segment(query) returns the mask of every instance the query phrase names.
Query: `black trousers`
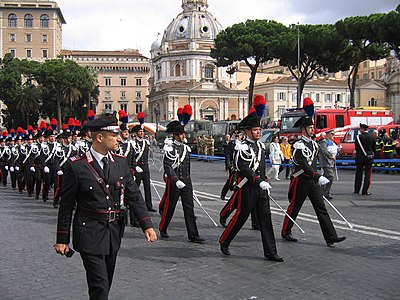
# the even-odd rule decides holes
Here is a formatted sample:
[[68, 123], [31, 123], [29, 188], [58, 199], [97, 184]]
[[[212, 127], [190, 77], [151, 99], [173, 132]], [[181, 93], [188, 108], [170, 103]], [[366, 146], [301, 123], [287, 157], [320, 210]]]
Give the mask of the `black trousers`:
[[185, 222], [188, 234], [188, 238], [190, 239], [199, 235], [195, 219], [194, 211], [193, 192], [192, 183], [185, 182], [186, 186], [182, 189], [178, 189], [174, 183], [172, 183], [167, 177], [166, 183], [165, 200], [162, 209], [162, 214], [159, 226], [159, 230], [163, 232], [167, 231], [167, 229], [170, 223], [174, 213], [179, 197], [181, 197], [182, 205], [184, 214]]
[[34, 191], [35, 177], [35, 172], [32, 172], [29, 165], [26, 165], [22, 168], [24, 168], [24, 175], [26, 184], [26, 188], [28, 193], [28, 195], [33, 195]]
[[[318, 219], [325, 241], [327, 241], [338, 236], [333, 225], [325, 205], [323, 198], [323, 194], [322, 187], [312, 179], [301, 175], [291, 180], [289, 191], [289, 205], [286, 213], [291, 216], [295, 220], [307, 196], [308, 196], [311, 202]], [[285, 216], [281, 233], [283, 235], [289, 234], [294, 224], [287, 216]]]
[[362, 183], [363, 172], [365, 172], [364, 177], [364, 181], [362, 189], [362, 194], [366, 194], [371, 185], [372, 179], [372, 163], [356, 163], [356, 171], [354, 187], [354, 192], [359, 193]]
[[7, 184], [8, 171], [5, 167], [8, 165], [5, 162], [1, 162], [0, 165], [1, 169], [2, 179], [3, 186], [6, 186]]
[[140, 173], [136, 173], [135, 177], [136, 179], [136, 184], [137, 184], [139, 188], [142, 181], [143, 183], [145, 198], [145, 202], [148, 209], [152, 208], [152, 201], [151, 190], [150, 177], [150, 173], [149, 166], [147, 165], [140, 165], [140, 169], [141, 167], [144, 171]]
[[9, 168], [13, 168], [13, 171], [10, 170], [11, 186], [14, 189], [16, 189], [17, 183], [17, 171], [16, 171], [14, 166], [13, 166]]
[[48, 165], [50, 173], [43, 173], [43, 191], [42, 198], [47, 200], [50, 197], [48, 197], [50, 189], [53, 186], [55, 186], [55, 182], [57, 178], [57, 177], [54, 166], [52, 165]]
[[91, 300], [107, 300], [110, 288], [112, 283], [116, 262], [118, 251], [109, 255], [93, 255], [85, 253], [80, 253], [86, 272], [86, 276], [89, 290], [89, 296]]
[[229, 224], [220, 237], [219, 241], [221, 245], [229, 246], [232, 241], [246, 222], [251, 212], [255, 210], [258, 223], [260, 228], [263, 247], [265, 255], [277, 254], [276, 246], [271, 217], [269, 198], [267, 192], [258, 187], [253, 187], [249, 181], [242, 188], [237, 191], [237, 209]]
[[17, 184], [18, 190], [21, 194], [22, 193], [25, 187], [26, 182], [25, 179], [24, 172], [23, 168], [25, 168], [21, 165], [17, 165], [16, 164], [15, 169], [17, 180]]
[[39, 196], [42, 189], [42, 183], [43, 173], [42, 175], [43, 170], [43, 166], [41, 165], [36, 165], [35, 168], [35, 195], [38, 196]]

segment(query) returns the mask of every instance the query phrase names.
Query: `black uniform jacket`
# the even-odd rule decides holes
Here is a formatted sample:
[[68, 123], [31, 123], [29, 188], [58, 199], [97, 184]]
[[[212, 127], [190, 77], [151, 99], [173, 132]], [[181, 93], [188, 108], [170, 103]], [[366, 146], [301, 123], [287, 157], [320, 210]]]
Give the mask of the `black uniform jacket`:
[[372, 163], [375, 150], [376, 143], [376, 139], [371, 135], [367, 133], [363, 133], [359, 135], [359, 139], [367, 155], [371, 157], [368, 158], [364, 153], [363, 150], [362, 150], [357, 138], [355, 140], [356, 159], [356, 163]]
[[190, 172], [190, 154], [191, 150], [190, 147], [182, 143], [174, 141], [172, 143], [164, 146], [164, 164], [163, 162], [165, 172], [174, 185], [179, 179], [186, 184], [191, 183]]
[[58, 217], [57, 239], [57, 243], [61, 243], [66, 244], [70, 242], [70, 231], [73, 209], [76, 201], [77, 208], [74, 216], [73, 225], [73, 246], [76, 251], [85, 252], [94, 255], [106, 255], [110, 253], [110, 244], [113, 252], [118, 250], [121, 242], [121, 227], [118, 221], [100, 220], [96, 217], [90, 218], [90, 212], [96, 211], [100, 212], [110, 210], [119, 210], [121, 202], [128, 203], [133, 210], [143, 230], [153, 227], [151, 219], [149, 215], [142, 196], [131, 174], [125, 157], [114, 154], [109, 154], [110, 164], [109, 178], [107, 183], [113, 199], [109, 198], [89, 169], [89, 164], [95, 169], [100, 176], [103, 176], [102, 169], [92, 155], [89, 150], [83, 157], [73, 158], [68, 161], [63, 178], [63, 187], [61, 195], [61, 200]]
[[317, 171], [317, 162], [319, 147], [317, 143], [311, 139], [304, 136], [302, 136], [300, 140], [296, 142], [293, 146], [294, 150], [293, 152], [294, 174], [301, 170], [305, 171], [300, 176], [305, 176], [314, 179], [314, 181], [318, 181], [321, 176]]
[[236, 152], [236, 159], [235, 163], [240, 175], [247, 178], [249, 183], [253, 185], [258, 187], [261, 181], [264, 181], [266, 177], [265, 174], [265, 157], [266, 153], [264, 144], [259, 141], [254, 141], [247, 139], [241, 142], [236, 142], [235, 150]]

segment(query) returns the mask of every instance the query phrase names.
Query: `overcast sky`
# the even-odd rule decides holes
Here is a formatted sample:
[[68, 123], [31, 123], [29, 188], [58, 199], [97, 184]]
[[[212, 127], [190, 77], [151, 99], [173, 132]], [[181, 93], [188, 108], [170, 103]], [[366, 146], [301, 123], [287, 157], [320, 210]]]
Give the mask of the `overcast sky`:
[[[55, 0], [61, 9], [67, 24], [63, 28], [63, 48], [73, 50], [122, 50], [128, 48], [138, 49], [143, 55], [148, 56], [151, 44], [156, 40], [158, 31], [162, 34], [174, 17], [182, 11], [181, 6], [183, 0]], [[334, 0], [330, 1], [322, 0], [208, 0], [209, 10], [217, 19], [224, 28], [249, 19], [269, 19], [278, 21], [286, 25], [299, 22], [305, 24], [335, 23], [336, 21], [349, 16], [366, 15], [373, 13], [388, 12], [395, 9], [399, 2], [395, 0]]]

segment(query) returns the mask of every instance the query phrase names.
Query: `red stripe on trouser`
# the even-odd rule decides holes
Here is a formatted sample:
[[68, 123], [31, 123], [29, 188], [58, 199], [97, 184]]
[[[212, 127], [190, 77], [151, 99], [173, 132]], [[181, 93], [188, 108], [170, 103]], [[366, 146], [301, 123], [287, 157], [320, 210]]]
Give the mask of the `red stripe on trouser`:
[[238, 200], [237, 209], [234, 215], [229, 223], [228, 227], [225, 229], [220, 238], [219, 241], [222, 244], [224, 244], [227, 238], [231, 232], [233, 228], [236, 224], [238, 220], [239, 216], [241, 212], [242, 193], [242, 189], [239, 189], [238, 197], [237, 198]]
[[57, 176], [57, 187], [54, 194], [54, 201], [58, 200], [59, 195], [60, 191], [60, 184], [61, 176]]
[[164, 231], [165, 222], [168, 210], [170, 193], [170, 185], [171, 183], [168, 177], [166, 180], [166, 184], [165, 197], [164, 201], [165, 203], [162, 209], [162, 214], [159, 226], [159, 230], [162, 231]]
[[[294, 178], [290, 185], [289, 190], [289, 200], [290, 202], [287, 210], [287, 214], [291, 216], [294, 207], [294, 203], [296, 198], [296, 194], [298, 182], [298, 177], [297, 177], [295, 178]], [[281, 235], [285, 235], [290, 220], [285, 214], [285, 216], [282, 228]]]
[[238, 205], [235, 205], [237, 201], [237, 196], [239, 192], [239, 190], [235, 192], [229, 200], [227, 204], [227, 205], [224, 206], [220, 213], [221, 218], [222, 217], [225, 217], [228, 213], [234, 210], [237, 206]]

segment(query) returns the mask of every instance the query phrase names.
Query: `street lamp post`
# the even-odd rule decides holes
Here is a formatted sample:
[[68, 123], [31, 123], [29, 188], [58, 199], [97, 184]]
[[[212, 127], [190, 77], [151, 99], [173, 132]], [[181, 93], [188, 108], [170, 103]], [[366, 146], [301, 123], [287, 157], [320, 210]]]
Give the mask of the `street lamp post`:
[[155, 113], [156, 121], [156, 135], [158, 131], [158, 119], [160, 112], [160, 110], [158, 102], [157, 102], [153, 109], [154, 115]]

